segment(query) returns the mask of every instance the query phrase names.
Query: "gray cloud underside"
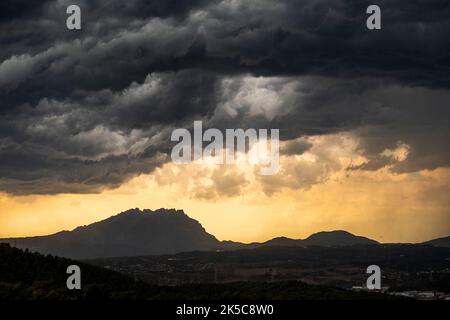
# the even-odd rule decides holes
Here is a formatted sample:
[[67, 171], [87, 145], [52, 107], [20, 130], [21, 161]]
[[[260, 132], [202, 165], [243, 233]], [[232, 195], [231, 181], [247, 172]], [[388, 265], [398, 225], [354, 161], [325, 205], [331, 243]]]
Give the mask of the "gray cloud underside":
[[[360, 136], [362, 151], [370, 162], [353, 170], [374, 170], [387, 164], [388, 160], [379, 153], [402, 142], [411, 147], [407, 160], [394, 164], [393, 171], [406, 172], [448, 166], [450, 157], [449, 125], [450, 83], [450, 4], [446, 1], [377, 1], [382, 9], [382, 30], [371, 32], [365, 26], [367, 1], [153, 1], [17, 1], [3, 0], [0, 7], [0, 190], [17, 194], [73, 192], [92, 192], [119, 185], [129, 178], [152, 170], [167, 161], [171, 145], [168, 140], [172, 128], [192, 125], [192, 121], [202, 119], [208, 126], [223, 128], [247, 127], [280, 128], [282, 140], [351, 130]], [[80, 33], [65, 29], [65, 9], [68, 3], [79, 3], [82, 9], [83, 29]], [[302, 153], [310, 147], [307, 142], [297, 142], [287, 145], [282, 152], [289, 155]]]

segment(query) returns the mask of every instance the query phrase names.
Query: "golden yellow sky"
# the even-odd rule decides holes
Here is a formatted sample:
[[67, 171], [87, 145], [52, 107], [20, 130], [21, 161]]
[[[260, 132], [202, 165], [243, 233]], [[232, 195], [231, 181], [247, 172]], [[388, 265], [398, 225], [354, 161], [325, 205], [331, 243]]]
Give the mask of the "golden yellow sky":
[[[278, 236], [303, 238], [317, 231], [342, 229], [383, 242], [418, 242], [450, 235], [449, 197], [450, 169], [442, 169], [401, 174], [393, 174], [388, 167], [373, 171], [346, 171], [347, 165], [365, 161], [357, 152], [356, 143], [351, 135], [340, 134], [332, 136], [311, 138], [314, 145], [309, 151], [301, 155], [283, 156], [280, 161], [282, 170], [276, 176], [259, 176], [256, 168], [249, 165], [233, 166], [219, 166], [194, 164], [184, 165], [169, 163], [151, 174], [136, 177], [114, 190], [106, 190], [97, 194], [70, 194], [23, 196], [0, 195], [0, 237], [12, 237], [50, 234], [62, 230], [68, 230], [103, 219], [130, 208], [157, 209], [161, 207], [183, 209], [189, 216], [200, 221], [207, 231], [221, 240], [250, 241], [262, 241]], [[403, 149], [389, 150], [384, 153], [401, 161], [406, 157]]]

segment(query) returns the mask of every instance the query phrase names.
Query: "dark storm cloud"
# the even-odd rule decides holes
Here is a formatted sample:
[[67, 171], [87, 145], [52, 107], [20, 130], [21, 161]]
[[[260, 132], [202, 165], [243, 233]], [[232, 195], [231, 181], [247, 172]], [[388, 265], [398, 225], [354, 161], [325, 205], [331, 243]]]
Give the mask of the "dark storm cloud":
[[2, 150], [0, 157], [2, 164], [0, 171], [1, 176], [0, 183], [0, 189], [19, 195], [30, 194], [49, 194], [74, 192], [79, 193], [89, 193], [103, 190], [105, 186], [112, 187], [117, 187], [129, 178], [141, 173], [150, 172], [160, 165], [167, 161], [163, 156], [144, 159], [138, 157], [131, 161], [126, 155], [103, 158], [101, 162], [67, 158], [52, 154], [45, 154], [24, 148], [20, 150]]
[[165, 18], [170, 17], [183, 17], [191, 11], [199, 8], [203, 8], [218, 2], [215, 0], [167, 0], [163, 1], [157, 0], [138, 0], [130, 1], [112, 0], [108, 1], [100, 0], [86, 0], [78, 2], [84, 7], [90, 11], [98, 11], [99, 15], [105, 14], [109, 16], [128, 17], [138, 18], [153, 17]]
[[289, 155], [301, 155], [312, 147], [312, 143], [308, 141], [300, 139], [296, 139], [296, 140], [289, 141], [286, 145], [282, 147], [281, 152], [282, 154]]
[[[382, 30], [370, 31], [365, 27], [367, 1], [336, 1], [328, 0], [304, 1], [284, 0], [212, 1], [138, 0], [50, 1], [1, 1], [0, 9], [0, 189], [14, 193], [86, 192], [99, 190], [104, 186], [116, 186], [133, 175], [150, 171], [165, 161], [170, 150], [168, 139], [173, 128], [192, 125], [193, 120], [203, 119], [206, 125], [222, 128], [233, 127], [280, 128], [282, 140], [341, 131], [358, 131], [361, 136], [361, 147], [370, 161], [362, 169], [375, 169], [390, 163], [388, 158], [379, 155], [386, 149], [392, 149], [401, 141], [411, 147], [407, 161], [396, 164], [395, 171], [402, 172], [448, 165], [450, 156], [442, 147], [448, 144], [448, 113], [450, 78], [450, 4], [443, 0], [419, 1], [377, 1], [382, 10]], [[78, 4], [82, 9], [82, 31], [76, 32], [65, 29], [65, 10], [68, 4]], [[295, 140], [285, 146], [284, 154], [300, 154], [310, 147], [308, 143]], [[253, 80], [264, 75], [262, 85]]]
[[[375, 170], [392, 164], [395, 172], [409, 172], [448, 166], [450, 162], [450, 90], [411, 87], [370, 79], [344, 79], [317, 77], [286, 77], [267, 80], [256, 89], [257, 78], [249, 83], [241, 78], [237, 78], [227, 85], [227, 97], [221, 104], [214, 117], [210, 119], [210, 126], [223, 129], [233, 127], [254, 128], [280, 128], [280, 139], [290, 141], [280, 150], [285, 155], [300, 154], [308, 150], [310, 146], [308, 141], [295, 138], [317, 135], [324, 135], [347, 131], [354, 132], [360, 139], [360, 151], [369, 161], [365, 164], [352, 169]], [[409, 146], [408, 158], [400, 162], [382, 155], [384, 151], [396, 149], [401, 143]], [[259, 108], [265, 100], [271, 99], [271, 94], [280, 99], [280, 103], [275, 102], [270, 104], [272, 110]], [[263, 99], [252, 99], [262, 94]]]
[[186, 70], [175, 73], [150, 75], [142, 84], [133, 83], [125, 90], [121, 92], [105, 90], [74, 99], [59, 100], [43, 99], [35, 106], [25, 105], [18, 108], [17, 112], [4, 114], [0, 119], [0, 188], [16, 194], [37, 193], [84, 192], [93, 192], [106, 187], [115, 187], [129, 178], [141, 173], [149, 172], [169, 160], [167, 155], [170, 151], [170, 134], [175, 125], [185, 126], [196, 119], [208, 116], [215, 106], [217, 80], [215, 75]]
[[[35, 80], [38, 76], [43, 82], [52, 81], [57, 86], [53, 92], [46, 91], [47, 96], [69, 91], [66, 87], [97, 90], [104, 88], [124, 89], [133, 81], [143, 81], [149, 72], [190, 68], [208, 69], [223, 73], [235, 73], [250, 72], [256, 75], [291, 75], [312, 74], [351, 77], [366, 76], [394, 79], [406, 83], [430, 86], [449, 86], [450, 44], [446, 32], [450, 27], [450, 5], [445, 1], [395, 1], [383, 1], [379, 3], [383, 10], [383, 30], [370, 32], [365, 27], [367, 1], [274, 1], [262, 0], [209, 2], [169, 2], [156, 9], [163, 1], [110, 1], [80, 2], [81, 7], [86, 8], [83, 32], [70, 32], [64, 28], [65, 6], [51, 1], [47, 6], [48, 20], [41, 16], [12, 22], [10, 28], [15, 34], [13, 42], [9, 33], [0, 37], [10, 39], [6, 44], [8, 55], [1, 58], [5, 61], [13, 56], [29, 55], [30, 64], [38, 64], [40, 69], [31, 73], [32, 78], [23, 79], [21, 85], [31, 91], [42, 91]], [[28, 28], [35, 30], [49, 49], [36, 52], [33, 46], [40, 47], [38, 41], [24, 44], [33, 35]], [[56, 41], [67, 41], [57, 47]]]
[[31, 17], [42, 12], [40, 12], [47, 3], [52, 0], [4, 0], [0, 2], [0, 23], [4, 23], [12, 20], [24, 18]]

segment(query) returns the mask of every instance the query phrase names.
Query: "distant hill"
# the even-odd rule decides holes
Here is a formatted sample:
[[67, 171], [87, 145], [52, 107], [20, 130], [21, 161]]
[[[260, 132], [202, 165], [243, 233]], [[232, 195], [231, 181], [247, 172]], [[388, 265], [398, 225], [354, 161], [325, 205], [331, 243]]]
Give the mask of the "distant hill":
[[291, 239], [292, 238], [282, 237], [277, 237], [262, 243], [253, 243], [258, 245], [273, 246], [302, 246], [303, 244], [303, 240]]
[[182, 210], [160, 209], [155, 211], [147, 210], [131, 209], [102, 221], [74, 229], [73, 231], [65, 231], [47, 236], [5, 239], [1, 239], [0, 242], [6, 242], [19, 248], [25, 248], [42, 253], [77, 259], [123, 256], [148, 255], [155, 255], [197, 250], [211, 250], [219, 247], [220, 243], [215, 237], [205, 231], [199, 222], [190, 218]]
[[252, 243], [247, 245], [241, 244], [241, 248], [246, 247], [252, 248], [264, 246], [299, 246], [303, 247], [314, 246], [324, 246], [328, 247], [337, 246], [368, 245], [372, 245], [379, 244], [377, 241], [366, 238], [367, 237], [356, 236], [346, 231], [337, 230], [339, 231], [334, 231], [320, 232], [313, 234], [305, 239], [293, 239], [285, 237], [278, 237], [267, 241], [262, 243]]
[[445, 247], [450, 248], [450, 236], [448, 237], [444, 237], [428, 241], [423, 243], [423, 244], [435, 246], [440, 247]]
[[303, 243], [308, 246], [313, 246], [311, 245], [320, 246], [344, 246], [364, 244], [380, 244], [376, 241], [365, 237], [360, 236], [356, 236], [348, 232], [339, 230], [339, 231], [322, 232], [316, 233], [303, 240]]

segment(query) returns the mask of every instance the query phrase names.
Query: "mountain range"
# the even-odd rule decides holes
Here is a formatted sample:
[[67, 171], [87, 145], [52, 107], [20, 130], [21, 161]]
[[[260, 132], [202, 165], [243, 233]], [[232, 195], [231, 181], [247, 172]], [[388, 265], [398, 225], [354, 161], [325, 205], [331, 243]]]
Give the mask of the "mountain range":
[[[230, 241], [220, 241], [205, 230], [199, 222], [186, 215], [182, 210], [168, 209], [149, 210], [131, 209], [101, 221], [85, 226], [78, 227], [71, 231], [64, 231], [45, 236], [0, 239], [1, 242], [20, 248], [47, 254], [76, 259], [104, 258], [109, 257], [173, 254], [178, 252], [197, 251], [226, 250], [253, 248], [264, 246], [340, 246], [363, 245], [378, 245], [377, 241], [342, 231], [318, 232], [305, 239], [292, 239], [284, 237], [278, 237], [262, 243], [252, 243], [248, 244]], [[430, 241], [423, 244], [437, 246], [450, 246], [450, 237]]]

